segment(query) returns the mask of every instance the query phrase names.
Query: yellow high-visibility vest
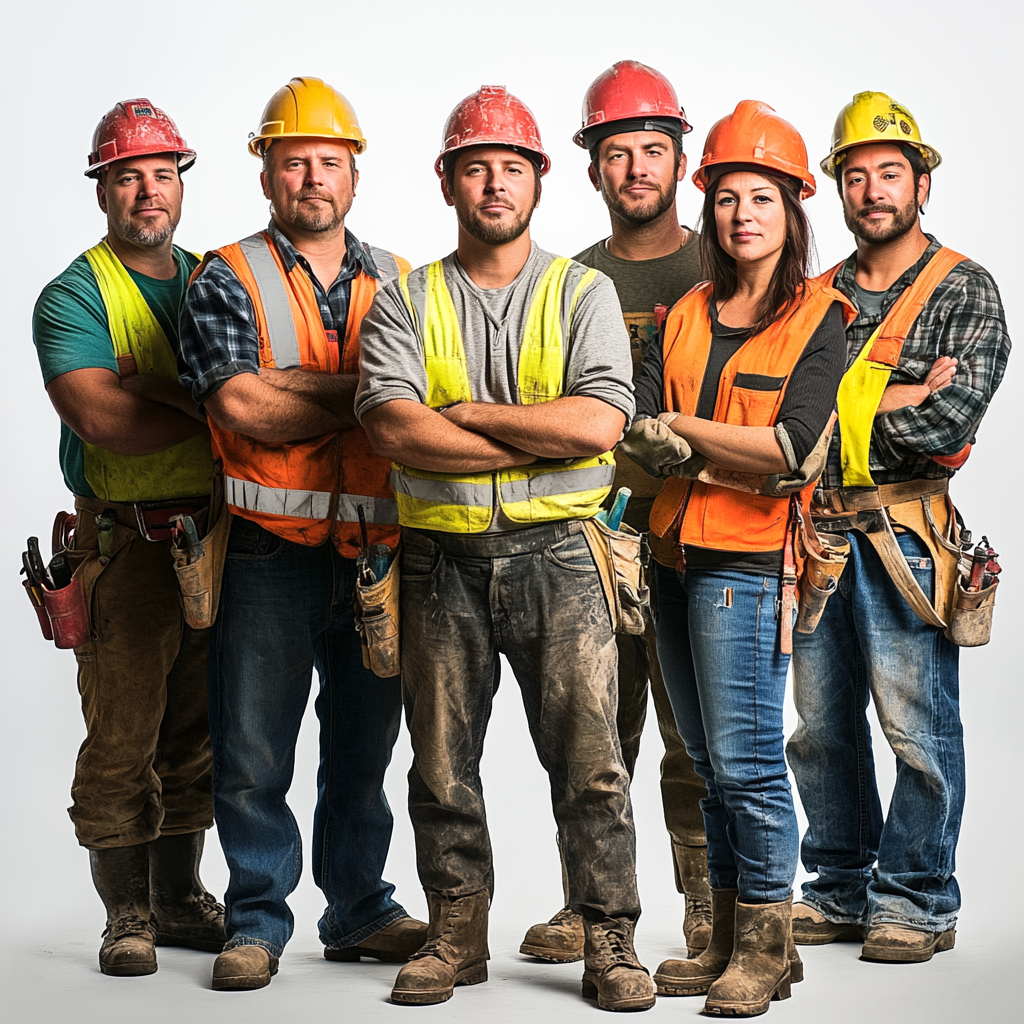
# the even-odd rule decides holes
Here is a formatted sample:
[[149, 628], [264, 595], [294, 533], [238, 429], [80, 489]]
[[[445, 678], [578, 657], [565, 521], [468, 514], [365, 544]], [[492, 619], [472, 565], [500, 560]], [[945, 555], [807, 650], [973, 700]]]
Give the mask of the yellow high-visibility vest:
[[[509, 519], [518, 523], [541, 523], [594, 516], [610, 491], [614, 476], [614, 457], [611, 451], [592, 457], [471, 474], [429, 472], [395, 464], [391, 476], [402, 526], [458, 533], [484, 532], [492, 523], [496, 502]], [[521, 341], [517, 378], [520, 405], [538, 404], [561, 397], [572, 319], [578, 298], [597, 274], [565, 258], [555, 258], [536, 286]], [[462, 337], [454, 304], [439, 261], [400, 277], [401, 289], [423, 347], [428, 392], [426, 404], [435, 410], [459, 402], [473, 401]]]
[[[116, 502], [157, 501], [210, 494], [212, 466], [209, 434], [203, 433], [188, 438], [162, 451], [147, 455], [123, 455], [83, 442], [84, 475], [97, 498]], [[132, 356], [138, 373], [162, 377], [178, 382], [178, 374], [175, 354], [161, 326], [126, 269], [105, 240], [87, 251], [85, 255], [97, 281], [108, 319], [108, 327], [115, 354], [118, 358]]]

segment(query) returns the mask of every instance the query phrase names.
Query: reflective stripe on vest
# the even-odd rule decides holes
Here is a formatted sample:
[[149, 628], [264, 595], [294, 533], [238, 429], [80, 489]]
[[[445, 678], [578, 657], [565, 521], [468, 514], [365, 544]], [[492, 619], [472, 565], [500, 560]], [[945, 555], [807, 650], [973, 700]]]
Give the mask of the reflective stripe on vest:
[[[204, 495], [210, 492], [212, 465], [209, 436], [205, 432], [188, 438], [161, 451], [146, 455], [124, 455], [83, 442], [83, 467], [85, 478], [97, 498], [118, 502], [155, 501]], [[177, 383], [178, 375], [175, 353], [163, 329], [137, 286], [105, 239], [84, 254], [96, 280], [107, 315], [109, 335], [121, 376], [137, 373], [164, 378]], [[125, 370], [125, 364], [134, 365], [134, 371]], [[175, 254], [176, 265], [181, 257]]]
[[[516, 522], [537, 523], [593, 516], [609, 492], [614, 475], [614, 458], [610, 452], [593, 458], [571, 460], [563, 466], [548, 463], [479, 474], [433, 473], [396, 465], [392, 477], [402, 525], [471, 533], [485, 531], [493, 520], [495, 497], [507, 517]], [[517, 395], [519, 404], [535, 404], [561, 398], [573, 315], [580, 295], [596, 276], [596, 272], [568, 259], [555, 257], [537, 284], [526, 317], [517, 370]], [[427, 383], [427, 405], [434, 409], [473, 400], [463, 342], [454, 302], [444, 278], [443, 264], [438, 261], [400, 279], [401, 289], [423, 349]]]
[[[273, 488], [235, 477], [225, 477], [225, 494], [227, 503], [241, 510], [270, 515], [321, 520], [329, 516], [332, 492]], [[350, 494], [341, 494], [334, 519], [346, 522], [359, 522], [358, 508], [362, 505], [366, 521], [381, 524], [397, 524], [398, 511], [395, 499]]]
[[[903, 344], [932, 294], [953, 269], [968, 258], [943, 246], [933, 256], [911, 284], [900, 294], [843, 377], [837, 399], [840, 429], [840, 445], [843, 486], [875, 486], [870, 469], [870, 446], [877, 411], [893, 370], [898, 367]], [[838, 264], [819, 279], [830, 285], [842, 264]]]
[[275, 367], [279, 369], [301, 368], [301, 359], [297, 333], [284, 281], [269, 247], [271, 242], [262, 231], [242, 239], [238, 244], [249, 265], [258, 288], [267, 326], [268, 340], [272, 349]]

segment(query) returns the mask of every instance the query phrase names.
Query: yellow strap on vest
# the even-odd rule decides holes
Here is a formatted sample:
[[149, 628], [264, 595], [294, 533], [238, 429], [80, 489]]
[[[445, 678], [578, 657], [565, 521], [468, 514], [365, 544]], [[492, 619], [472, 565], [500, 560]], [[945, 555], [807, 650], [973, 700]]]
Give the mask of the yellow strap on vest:
[[178, 377], [175, 355], [163, 330], [138, 288], [123, 265], [105, 240], [84, 253], [96, 279], [108, 318], [108, 327], [116, 357], [130, 355], [134, 357], [138, 373], [168, 378], [176, 381]]
[[837, 395], [837, 405], [841, 427], [841, 461], [844, 486], [875, 486], [869, 467], [870, 444], [875, 416], [893, 368], [868, 358], [881, 329], [881, 323], [864, 345], [853, 364], [843, 376]]

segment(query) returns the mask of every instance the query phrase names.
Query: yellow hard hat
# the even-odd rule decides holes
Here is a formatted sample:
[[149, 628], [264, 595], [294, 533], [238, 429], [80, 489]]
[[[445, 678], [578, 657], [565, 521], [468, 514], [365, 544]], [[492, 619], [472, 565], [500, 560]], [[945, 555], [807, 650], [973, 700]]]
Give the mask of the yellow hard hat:
[[820, 163], [822, 171], [831, 178], [836, 178], [835, 169], [842, 160], [847, 149], [860, 144], [883, 142], [911, 144], [920, 152], [929, 170], [933, 170], [941, 163], [941, 156], [935, 149], [923, 143], [916, 120], [908, 110], [885, 93], [866, 91], [857, 94], [839, 113], [833, 130], [830, 154]]
[[348, 141], [357, 155], [365, 150], [366, 142], [351, 104], [343, 95], [318, 78], [299, 77], [293, 79], [275, 93], [265, 107], [258, 132], [250, 133], [249, 150], [255, 156], [262, 157], [270, 143], [276, 139], [292, 137], [315, 137]]

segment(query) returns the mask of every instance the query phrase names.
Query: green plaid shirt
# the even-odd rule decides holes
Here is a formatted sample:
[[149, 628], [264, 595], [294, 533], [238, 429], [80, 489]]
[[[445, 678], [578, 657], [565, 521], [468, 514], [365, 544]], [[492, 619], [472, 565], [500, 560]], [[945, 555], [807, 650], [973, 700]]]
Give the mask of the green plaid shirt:
[[[875, 418], [869, 458], [870, 471], [877, 485], [922, 478], [942, 479], [956, 472], [932, 461], [930, 455], [953, 455], [975, 439], [975, 434], [1004, 373], [1011, 346], [998, 289], [988, 272], [969, 259], [956, 266], [932, 294], [905, 341], [897, 368], [889, 379], [892, 384], [922, 384], [936, 359], [944, 355], [959, 360], [952, 384], [931, 394], [920, 406], [901, 408]], [[903, 291], [910, 286], [941, 245], [929, 234], [930, 245], [918, 262], [902, 274], [887, 291], [882, 304], [882, 318]], [[849, 366], [882, 319], [861, 315], [847, 329]], [[840, 428], [836, 426], [822, 483], [826, 487], [841, 487]], [[844, 261], [833, 284], [856, 303], [856, 254]]]

